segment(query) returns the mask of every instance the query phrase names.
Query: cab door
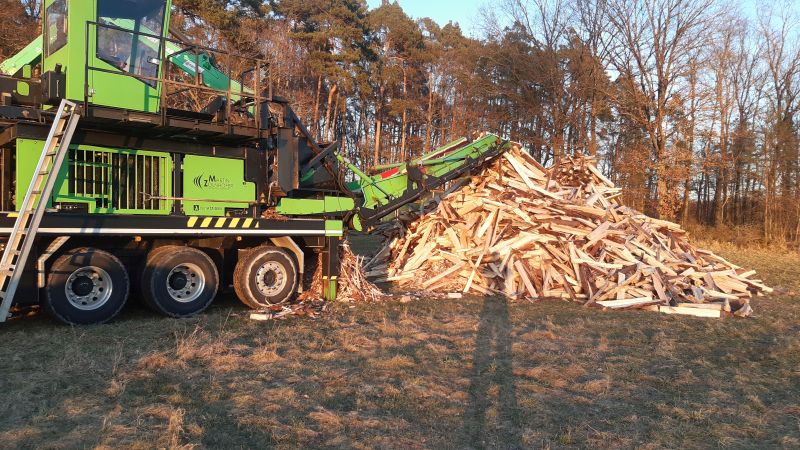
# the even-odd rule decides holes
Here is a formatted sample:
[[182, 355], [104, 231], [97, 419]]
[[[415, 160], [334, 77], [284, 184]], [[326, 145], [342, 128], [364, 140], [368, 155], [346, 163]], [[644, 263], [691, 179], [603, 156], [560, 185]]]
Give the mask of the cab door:
[[159, 81], [161, 70], [161, 38], [168, 28], [169, 10], [168, 0], [97, 0], [94, 24], [89, 24], [88, 60], [90, 64], [88, 90], [89, 101], [94, 104], [148, 112], [157, 112], [159, 108], [161, 88]]

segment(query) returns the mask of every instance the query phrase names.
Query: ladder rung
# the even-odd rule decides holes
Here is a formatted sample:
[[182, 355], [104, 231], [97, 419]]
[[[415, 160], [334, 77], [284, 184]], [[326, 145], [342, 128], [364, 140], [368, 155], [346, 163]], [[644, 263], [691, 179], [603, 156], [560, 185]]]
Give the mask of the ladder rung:
[[58, 151], [53, 151], [52, 152], [48, 152], [47, 151], [46, 156], [54, 156], [58, 154]]
[[50, 174], [50, 171], [42, 171], [38, 173], [38, 175], [43, 176]]

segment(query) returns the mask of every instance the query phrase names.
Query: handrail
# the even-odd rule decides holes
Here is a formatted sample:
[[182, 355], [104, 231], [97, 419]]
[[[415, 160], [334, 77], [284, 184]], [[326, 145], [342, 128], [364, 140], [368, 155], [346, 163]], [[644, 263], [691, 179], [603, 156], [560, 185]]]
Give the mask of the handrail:
[[[247, 57], [238, 54], [218, 50], [173, 39], [152, 33], [132, 30], [115, 25], [93, 21], [86, 21], [84, 103], [88, 108], [90, 93], [90, 72], [99, 72], [130, 77], [145, 82], [155, 82], [160, 90], [160, 108], [162, 121], [166, 122], [166, 94], [169, 87], [183, 88], [178, 92], [194, 90], [222, 96], [226, 99], [226, 116], [225, 123], [231, 133], [233, 125], [231, 121], [232, 103], [239, 102], [246, 106], [251, 100], [256, 105], [272, 100], [272, 90], [270, 85], [268, 95], [264, 96], [260, 91], [262, 83], [262, 68], [269, 67], [268, 63], [260, 59]], [[95, 35], [99, 28], [115, 30], [150, 40], [151, 50], [156, 44], [153, 40], [158, 40], [159, 64], [159, 73], [157, 77], [98, 67], [91, 63], [90, 47], [91, 27], [95, 27]], [[211, 58], [212, 53], [230, 60], [236, 58], [254, 63], [254, 67], [242, 73], [254, 73], [253, 79], [255, 86], [254, 90], [249, 89], [242, 83], [235, 82], [231, 75], [231, 69], [227, 67], [227, 74], [213, 64], [209, 64], [217, 73], [218, 80], [227, 83], [226, 89], [215, 88], [206, 84], [203, 74], [206, 70], [199, 65], [201, 52]], [[194, 84], [167, 78], [167, 67], [165, 63], [171, 64], [194, 78]], [[191, 51], [194, 55], [193, 67], [186, 67], [174, 59], [177, 55], [187, 59], [185, 53]], [[260, 115], [255, 108], [250, 115], [256, 126], [242, 125], [243, 126], [257, 129], [260, 137], [262, 125]], [[175, 45], [179, 50], [170, 52], [167, 44]], [[272, 78], [267, 74], [268, 80]]]

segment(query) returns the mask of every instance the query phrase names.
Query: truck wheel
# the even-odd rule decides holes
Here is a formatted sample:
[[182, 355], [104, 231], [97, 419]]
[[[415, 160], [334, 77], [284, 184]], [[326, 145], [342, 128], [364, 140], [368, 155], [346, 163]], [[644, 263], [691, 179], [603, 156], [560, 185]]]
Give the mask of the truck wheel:
[[176, 246], [164, 246], [151, 251], [148, 255], [141, 279], [141, 293], [147, 305], [159, 313], [173, 317], [188, 317], [206, 310], [216, 296], [219, 284], [219, 277], [217, 267], [211, 258], [201, 250], [190, 247]]
[[286, 302], [291, 299], [296, 290], [298, 281], [298, 269], [294, 258], [284, 250], [269, 246], [263, 246], [252, 249], [244, 254], [236, 264], [233, 280], [234, 289], [239, 299], [246, 305], [254, 309], [259, 309]]
[[130, 285], [127, 270], [118, 258], [107, 252], [91, 248], [80, 248], [68, 252], [57, 259], [52, 265], [47, 278], [46, 294], [43, 303], [44, 309], [57, 320], [65, 324], [84, 325], [105, 323], [113, 319], [121, 312], [128, 298]]

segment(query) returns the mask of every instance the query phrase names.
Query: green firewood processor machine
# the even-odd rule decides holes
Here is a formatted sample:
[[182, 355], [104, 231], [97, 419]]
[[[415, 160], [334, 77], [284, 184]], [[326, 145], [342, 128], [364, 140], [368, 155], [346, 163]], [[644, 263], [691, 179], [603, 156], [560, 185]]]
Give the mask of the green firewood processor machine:
[[451, 181], [477, 171], [511, 146], [493, 134], [455, 141], [424, 156], [398, 164], [362, 171], [341, 154], [338, 142], [317, 142], [286, 101], [274, 93], [266, 63], [195, 44], [170, 26], [171, 0], [43, 0], [43, 35], [0, 65], [0, 218], [0, 322], [35, 304], [64, 324], [92, 324], [110, 321], [121, 311], [132, 291], [156, 312], [175, 317], [191, 316], [207, 309], [221, 287], [232, 286], [242, 302], [255, 309], [285, 302], [303, 288], [303, 275], [321, 267], [324, 298], [335, 300], [341, 241], [347, 229], [369, 230], [400, 208]]

